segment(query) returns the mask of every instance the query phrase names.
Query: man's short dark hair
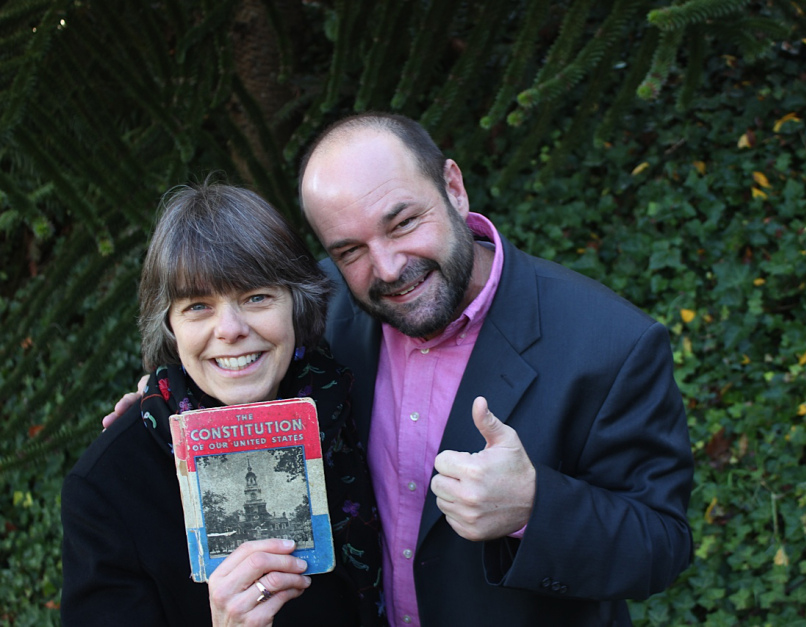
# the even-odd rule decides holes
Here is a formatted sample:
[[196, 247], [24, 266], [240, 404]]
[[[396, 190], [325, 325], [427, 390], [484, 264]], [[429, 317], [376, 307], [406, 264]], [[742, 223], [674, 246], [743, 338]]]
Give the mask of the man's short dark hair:
[[254, 192], [229, 185], [204, 183], [196, 186], [184, 186], [167, 193], [162, 202], [163, 211], [155, 230], [144, 263], [139, 290], [140, 306], [139, 324], [144, 366], [149, 370], [172, 363], [180, 363], [175, 337], [168, 321], [169, 310], [174, 301], [183, 297], [244, 291], [265, 287], [279, 286], [289, 290], [293, 301], [293, 322], [297, 346], [312, 347], [318, 342], [325, 330], [329, 281], [301, 239], [279, 212]]

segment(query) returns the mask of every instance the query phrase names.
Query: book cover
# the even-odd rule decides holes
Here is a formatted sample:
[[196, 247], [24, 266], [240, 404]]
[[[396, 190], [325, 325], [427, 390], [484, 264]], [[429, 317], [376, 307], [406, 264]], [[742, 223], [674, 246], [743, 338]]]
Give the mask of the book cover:
[[308, 562], [307, 575], [328, 572], [334, 568], [334, 549], [326, 495], [319, 428], [315, 403], [309, 397], [189, 411], [170, 418], [177, 474], [181, 493], [193, 580], [199, 582], [206, 581], [216, 566], [244, 541], [271, 538], [291, 538], [298, 544], [294, 554]]

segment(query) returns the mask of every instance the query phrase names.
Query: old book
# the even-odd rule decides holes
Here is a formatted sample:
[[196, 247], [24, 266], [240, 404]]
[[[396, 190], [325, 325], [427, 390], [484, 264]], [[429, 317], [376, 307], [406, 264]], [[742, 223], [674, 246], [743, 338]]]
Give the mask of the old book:
[[297, 541], [295, 555], [308, 561], [307, 575], [328, 572], [334, 568], [334, 549], [326, 495], [319, 430], [315, 403], [309, 397], [190, 411], [172, 416], [170, 422], [177, 473], [181, 493], [193, 580], [199, 582], [206, 581], [216, 566], [244, 541], [271, 538], [289, 538]]

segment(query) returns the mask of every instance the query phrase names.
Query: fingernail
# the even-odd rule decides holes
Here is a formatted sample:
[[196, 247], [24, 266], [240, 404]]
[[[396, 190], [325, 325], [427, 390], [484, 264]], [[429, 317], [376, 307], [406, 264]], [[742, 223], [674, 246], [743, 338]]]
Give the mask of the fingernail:
[[293, 548], [295, 544], [294, 540], [288, 539], [282, 539], [282, 541], [284, 548]]
[[297, 558], [297, 567], [304, 572], [307, 568], [307, 562], [304, 560]]
[[311, 580], [310, 576], [304, 576], [304, 578], [306, 581], [307, 585], [309, 585], [311, 584]]

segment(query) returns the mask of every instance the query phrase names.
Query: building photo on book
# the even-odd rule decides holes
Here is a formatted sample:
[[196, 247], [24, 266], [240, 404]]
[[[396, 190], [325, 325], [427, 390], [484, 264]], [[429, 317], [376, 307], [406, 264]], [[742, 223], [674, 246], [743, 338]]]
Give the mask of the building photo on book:
[[304, 450], [302, 446], [196, 457], [196, 469], [203, 516], [207, 530], [208, 547], [211, 558], [226, 556], [245, 541], [273, 538], [289, 538], [295, 541], [298, 549], [313, 548], [310, 504], [305, 476]]
[[243, 542], [269, 538], [291, 538], [298, 544], [294, 554], [308, 562], [307, 575], [331, 571], [334, 564], [333, 542], [328, 511], [316, 407], [311, 398], [283, 400], [190, 411], [170, 417], [177, 472], [184, 510], [190, 560], [195, 581], [205, 581], [220, 562]]

